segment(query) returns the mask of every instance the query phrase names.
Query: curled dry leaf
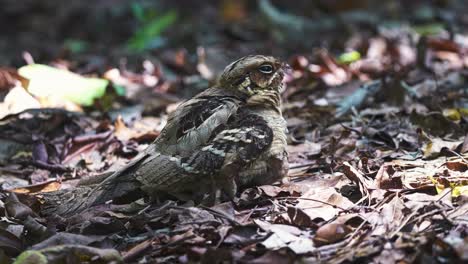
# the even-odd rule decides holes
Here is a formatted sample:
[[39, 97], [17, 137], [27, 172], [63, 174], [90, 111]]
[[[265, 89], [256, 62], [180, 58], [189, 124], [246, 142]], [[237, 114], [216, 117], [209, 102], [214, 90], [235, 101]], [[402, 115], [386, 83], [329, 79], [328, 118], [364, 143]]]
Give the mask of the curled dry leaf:
[[385, 164], [383, 165], [382, 165], [377, 173], [375, 182], [377, 187], [381, 189], [402, 189], [403, 187], [401, 176], [399, 176], [393, 177], [395, 172], [394, 168], [390, 165], [389, 164]]
[[259, 220], [254, 220], [255, 224], [265, 231], [273, 233], [265, 240], [261, 244], [269, 249], [274, 249], [287, 248], [291, 249], [294, 253], [299, 254], [303, 254], [313, 252], [315, 248], [313, 244], [311, 239], [302, 237], [300, 236], [302, 232], [299, 229], [292, 226], [285, 225], [271, 224], [267, 222]]
[[9, 190], [10, 191], [15, 193], [28, 194], [36, 194], [50, 192], [56, 191], [60, 189], [61, 184], [62, 183], [56, 180], [51, 180], [53, 181], [49, 181], [37, 184], [30, 185], [16, 188]]
[[366, 177], [355, 168], [348, 163], [349, 162], [344, 162], [342, 167], [343, 171], [344, 174], [352, 181], [358, 185], [361, 193], [363, 197], [365, 197], [369, 195], [369, 189], [376, 189], [375, 182], [371, 180]]
[[306, 213], [302, 210], [291, 206], [287, 208], [287, 213], [290, 220], [292, 224], [293, 224], [300, 227], [305, 227], [316, 228], [317, 224], [311, 216]]
[[139, 257], [150, 249], [153, 242], [153, 241], [151, 238], [140, 243], [133, 247], [129, 250], [123, 254], [123, 259], [125, 262], [129, 262], [134, 260]]
[[21, 112], [27, 109], [34, 108], [40, 108], [41, 106], [40, 102], [37, 100], [22, 87], [20, 86], [16, 86], [12, 89], [11, 89], [4, 99], [0, 104], [0, 119], [12, 114], [16, 114]]
[[440, 155], [440, 154], [443, 149], [447, 149], [451, 151], [453, 151], [463, 142], [459, 141], [448, 141], [438, 138], [434, 138], [429, 141], [428, 141], [422, 146], [422, 150], [424, 158], [435, 158]]
[[22, 242], [18, 237], [4, 229], [0, 229], [0, 250], [2, 250], [6, 254], [10, 256], [15, 256], [20, 253], [23, 249], [23, 244]]
[[283, 191], [283, 189], [281, 187], [269, 185], [264, 185], [266, 186], [261, 186], [257, 188], [263, 192], [263, 193], [269, 197], [274, 197], [278, 196], [279, 193]]
[[329, 244], [331, 244], [341, 240], [348, 234], [353, 230], [348, 226], [343, 224], [337, 223], [332, 222], [323, 226], [318, 229], [314, 238], [313, 238], [315, 245], [319, 246]]
[[0, 67], [0, 91], [8, 89], [15, 86], [15, 84], [19, 81], [23, 87], [27, 87], [28, 83], [29, 83], [28, 79], [25, 78], [18, 74], [17, 70], [16, 69]]
[[322, 226], [317, 230], [315, 235], [313, 239], [315, 244], [315, 245], [319, 246], [334, 243], [341, 240], [353, 231], [353, 227], [357, 224], [362, 222], [364, 220], [357, 214], [345, 214], [339, 216], [333, 221]]
[[[466, 160], [467, 159], [458, 159], [454, 160], [450, 160], [445, 163], [448, 169], [455, 171], [464, 172], [468, 170], [468, 164]], [[467, 157], [468, 159], [468, 154]]]
[[347, 236], [353, 229], [357, 223], [360, 223], [364, 220], [357, 214], [345, 214], [339, 216], [333, 221], [322, 226], [317, 230], [315, 235], [313, 239], [316, 246], [317, 245], [322, 245], [334, 243], [341, 240]]
[[403, 212], [406, 207], [403, 202], [399, 196], [395, 195], [395, 197], [389, 202], [383, 205], [379, 212], [376, 211], [366, 214], [366, 219], [373, 226], [372, 230], [372, 234], [376, 236], [380, 236], [385, 234], [389, 234], [389, 232], [393, 232], [398, 231], [402, 223], [405, 216]]
[[334, 217], [341, 211], [348, 209], [354, 205], [350, 200], [340, 194], [332, 187], [324, 188], [311, 189], [300, 197], [298, 204], [294, 207], [299, 210], [300, 210], [308, 216], [310, 217], [310, 220], [322, 219], [326, 221], [330, 220]]
[[122, 116], [119, 115], [116, 120], [114, 124], [115, 128], [115, 134], [118, 139], [122, 141], [126, 141], [133, 137], [134, 135], [134, 131], [127, 127], [122, 117]]
[[13, 193], [11, 193], [5, 201], [5, 208], [8, 216], [11, 217], [18, 219], [22, 219], [23, 220], [30, 216], [34, 214], [31, 208], [20, 202], [16, 195]]
[[284, 185], [280, 187], [276, 186], [269, 185], [265, 185], [257, 187], [260, 190], [267, 196], [272, 198], [285, 195], [288, 196], [299, 196], [302, 191], [302, 190], [301, 186], [293, 184], [288, 184], [290, 185]]

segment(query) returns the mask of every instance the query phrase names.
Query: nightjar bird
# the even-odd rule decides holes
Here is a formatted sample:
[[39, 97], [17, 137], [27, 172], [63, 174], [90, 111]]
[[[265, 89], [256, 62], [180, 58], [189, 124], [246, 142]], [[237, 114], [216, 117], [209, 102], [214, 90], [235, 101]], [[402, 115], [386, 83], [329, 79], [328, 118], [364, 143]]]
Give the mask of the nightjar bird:
[[239, 188], [273, 183], [286, 176], [288, 169], [286, 146], [286, 123], [282, 115], [280, 93], [282, 89], [285, 65], [274, 57], [258, 55], [241, 57], [227, 66], [224, 70], [215, 86], [209, 88], [182, 104], [169, 116], [167, 124], [161, 132], [160, 136], [142, 153], [137, 156], [127, 165], [94, 186], [82, 186], [72, 191], [46, 195], [44, 212], [65, 215], [77, 213], [90, 206], [100, 204], [126, 195], [144, 192], [154, 198], [165, 194], [184, 200], [192, 199], [198, 202], [204, 201], [207, 197], [220, 196], [233, 199]]

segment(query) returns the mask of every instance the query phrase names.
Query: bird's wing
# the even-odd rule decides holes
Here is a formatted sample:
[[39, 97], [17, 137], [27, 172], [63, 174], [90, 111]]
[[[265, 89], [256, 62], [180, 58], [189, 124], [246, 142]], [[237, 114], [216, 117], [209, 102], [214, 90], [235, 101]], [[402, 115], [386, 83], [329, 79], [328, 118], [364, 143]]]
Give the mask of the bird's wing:
[[[184, 172], [174, 161], [177, 157], [189, 156], [207, 142], [212, 135], [214, 131], [225, 125], [233, 114], [237, 111], [239, 104], [239, 98], [220, 93], [220, 89], [212, 88], [181, 104], [169, 118], [167, 123], [160, 135], [147, 149], [136, 157], [128, 164], [102, 182], [100, 186], [101, 190], [106, 189], [106, 191], [101, 191], [102, 194], [98, 196], [95, 203], [100, 203], [104, 201], [112, 199], [120, 194], [132, 191], [138, 185], [144, 186], [148, 184], [152, 181], [158, 181], [158, 179], [167, 177], [174, 181], [182, 180]], [[156, 188], [163, 191], [166, 185], [161, 185]], [[128, 184], [123, 184], [127, 182], [125, 178], [128, 178]], [[132, 176], [134, 174], [138, 174], [136, 177]], [[137, 179], [140, 183], [136, 185]]]
[[237, 111], [240, 101], [237, 97], [222, 95], [212, 95], [203, 93], [198, 96], [180, 105], [174, 113], [169, 118], [167, 124], [156, 141], [154, 145], [157, 151], [167, 155], [179, 155], [186, 156], [195, 151], [200, 146], [206, 144], [214, 131], [221, 126], [226, 124], [229, 118]]
[[[256, 114], [247, 112], [240, 109], [235, 119], [230, 122], [221, 130], [215, 135], [213, 135], [211, 140], [197, 152], [183, 162], [189, 166], [193, 167], [194, 170], [203, 173], [212, 173], [224, 166], [235, 164], [242, 166], [253, 161], [259, 157], [272, 142], [273, 138], [273, 130], [268, 125], [264, 118]], [[212, 165], [213, 161], [218, 161]]]
[[[156, 162], [151, 162], [146, 166], [150, 166], [153, 173], [150, 177], [139, 178], [144, 185], [151, 186], [160, 189], [170, 190], [175, 188], [188, 178], [197, 179], [203, 179], [219, 173], [228, 166], [232, 169], [239, 170], [246, 164], [254, 161], [271, 145], [273, 138], [273, 132], [264, 119], [260, 115], [246, 113], [240, 109], [235, 118], [231, 118], [227, 124], [213, 132], [206, 143], [201, 146], [189, 156], [183, 157], [174, 156], [170, 158], [164, 155], [155, 158]], [[166, 162], [160, 162], [162, 158]], [[139, 167], [145, 167], [143, 164]]]

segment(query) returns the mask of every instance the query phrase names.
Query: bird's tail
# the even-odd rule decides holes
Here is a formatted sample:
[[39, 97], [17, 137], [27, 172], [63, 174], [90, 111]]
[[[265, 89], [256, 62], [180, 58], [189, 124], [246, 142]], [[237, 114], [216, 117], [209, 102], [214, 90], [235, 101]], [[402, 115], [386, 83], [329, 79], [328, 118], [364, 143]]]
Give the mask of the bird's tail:
[[139, 190], [140, 184], [132, 171], [140, 161], [144, 159], [143, 154], [141, 157], [137, 157], [124, 167], [101, 180], [100, 182], [89, 185], [80, 185], [73, 189], [61, 190], [55, 192], [45, 193], [41, 194], [43, 202], [41, 213], [45, 215], [57, 214], [61, 216], [70, 216], [79, 213], [88, 208], [94, 205], [101, 204], [114, 199], [128, 195], [128, 194]]

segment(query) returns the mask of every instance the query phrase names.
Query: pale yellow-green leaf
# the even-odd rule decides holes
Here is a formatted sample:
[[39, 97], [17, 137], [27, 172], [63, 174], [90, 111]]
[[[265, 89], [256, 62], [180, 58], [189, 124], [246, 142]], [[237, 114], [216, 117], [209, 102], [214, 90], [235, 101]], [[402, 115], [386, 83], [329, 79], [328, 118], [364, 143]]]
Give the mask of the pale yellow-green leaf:
[[444, 185], [440, 184], [434, 177], [430, 176], [429, 177], [429, 178], [434, 185], [436, 189], [437, 193], [441, 193], [445, 188]]
[[46, 256], [41, 253], [41, 252], [34, 250], [29, 250], [24, 252], [18, 256], [13, 264], [47, 264], [48, 262]]
[[71, 72], [51, 67], [46, 65], [36, 64], [24, 66], [17, 70], [20, 75], [30, 80], [28, 87], [28, 91], [35, 96], [44, 98], [51, 97], [56, 97], [65, 99], [84, 106], [89, 106], [93, 104], [94, 99], [102, 97], [104, 94], [108, 84], [108, 80], [97, 78], [87, 78]]
[[464, 185], [466, 186], [460, 186], [454, 187], [452, 193], [452, 197], [459, 197], [461, 195], [468, 196], [468, 186]]
[[[448, 188], [452, 189], [451, 192], [451, 196], [455, 198], [460, 196], [461, 195], [468, 196], [468, 185], [465, 185], [464, 182], [450, 182]], [[446, 187], [442, 184], [439, 183], [436, 179], [431, 176], [429, 176], [429, 178], [435, 186], [437, 193], [442, 193]]]
[[341, 63], [346, 64], [351, 63], [360, 59], [361, 59], [361, 54], [357, 51], [349, 51], [351, 52], [346, 52], [342, 54], [338, 57], [338, 62]]
[[453, 121], [460, 121], [460, 120], [462, 116], [458, 109], [452, 108], [448, 109], [444, 109], [443, 111], [443, 115], [447, 118]]

